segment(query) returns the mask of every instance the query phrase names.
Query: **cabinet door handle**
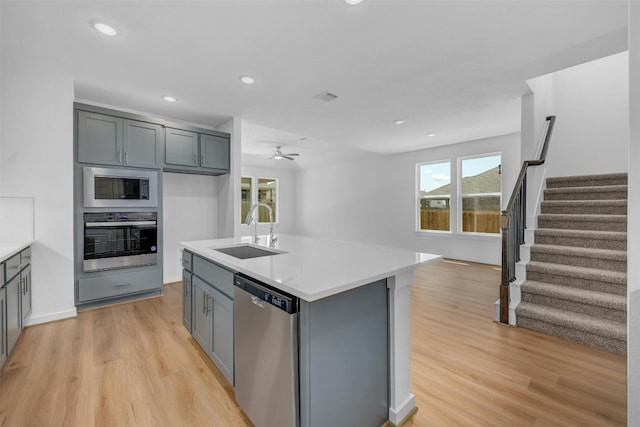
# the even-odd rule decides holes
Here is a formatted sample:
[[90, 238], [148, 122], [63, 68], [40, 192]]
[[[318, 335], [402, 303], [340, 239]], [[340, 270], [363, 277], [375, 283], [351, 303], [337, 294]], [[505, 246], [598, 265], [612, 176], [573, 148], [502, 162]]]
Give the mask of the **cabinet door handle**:
[[18, 264], [20, 265], [10, 266], [8, 266], [9, 269], [16, 270], [20, 270], [22, 268], [22, 264]]
[[114, 286], [119, 288], [131, 286], [131, 284], [129, 283], [120, 283], [122, 284], [117, 284]]
[[26, 280], [25, 278], [21, 278], [20, 283], [21, 291], [22, 295], [26, 295], [26, 287], [25, 282], [26, 284]]
[[206, 314], [206, 306], [205, 306], [207, 298], [207, 293], [204, 293], [203, 298], [202, 310], [203, 314]]
[[195, 152], [193, 155], [195, 165], [197, 166], [198, 162], [197, 161], [197, 155]]
[[31, 256], [29, 255], [25, 255], [24, 257], [27, 261], [31, 261]]
[[126, 150], [124, 150], [124, 164], [128, 164], [128, 151]]
[[206, 153], [204, 152], [203, 151], [201, 155], [202, 165], [204, 166], [206, 163]]
[[[213, 297], [208, 295], [207, 298], [207, 310], [206, 312], [207, 316], [212, 311], [213, 301]], [[211, 304], [209, 304], [209, 300], [211, 300]]]

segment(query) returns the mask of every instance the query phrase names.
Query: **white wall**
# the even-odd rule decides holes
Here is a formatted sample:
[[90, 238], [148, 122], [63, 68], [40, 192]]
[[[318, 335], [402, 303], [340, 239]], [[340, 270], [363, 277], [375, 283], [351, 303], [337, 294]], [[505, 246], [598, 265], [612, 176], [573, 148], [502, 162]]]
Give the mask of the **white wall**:
[[[72, 105], [74, 96], [72, 76], [47, 58], [21, 52], [9, 51], [3, 46], [1, 50], [2, 59], [1, 104], [2, 117], [0, 179], [2, 183], [2, 195], [34, 197], [34, 236], [36, 241], [33, 246], [33, 305], [30, 323], [37, 323], [75, 315], [74, 297], [73, 248], [73, 125]], [[6, 32], [5, 20], [12, 19], [4, 8], [2, 16], [2, 39], [13, 37]]]
[[624, 52], [554, 73], [553, 90], [553, 107], [557, 120], [547, 158], [547, 176], [562, 176], [619, 172], [626, 172], [628, 168], [627, 150], [628, 144], [629, 114], [628, 106], [629, 96], [628, 53]]
[[181, 249], [177, 243], [182, 241], [217, 238], [218, 232], [217, 228], [218, 204], [218, 177], [202, 175], [163, 173], [163, 280], [165, 284], [182, 280]]
[[[277, 222], [274, 226], [274, 233], [291, 234], [297, 234], [295, 209], [296, 203], [295, 180], [295, 170], [274, 168], [260, 166], [248, 165], [243, 163], [241, 170], [241, 176], [248, 176], [256, 178], [261, 177], [278, 179], [278, 215]], [[241, 224], [241, 235], [253, 235], [255, 231], [254, 224], [249, 226]], [[269, 230], [269, 224], [260, 224], [258, 227], [258, 234], [268, 234]], [[238, 212], [237, 221], [240, 222], [240, 212]]]
[[541, 137], [545, 117], [549, 115], [557, 116], [545, 164], [528, 169], [527, 224], [534, 224], [544, 188], [544, 180], [549, 177], [624, 172], [628, 171], [627, 154], [629, 114], [628, 107], [628, 52], [616, 54], [526, 81], [532, 93], [522, 97], [522, 135], [521, 160], [531, 160], [539, 158], [543, 142]]
[[493, 264], [498, 264], [502, 261], [499, 235], [489, 237], [468, 235], [416, 232], [417, 199], [416, 180], [416, 163], [452, 159], [452, 177], [455, 173], [456, 158], [488, 153], [502, 152], [503, 170], [503, 206], [519, 171], [520, 147], [519, 133], [396, 155], [376, 155], [357, 161], [299, 171], [296, 175], [296, 204], [297, 232], [302, 234], [381, 244], [442, 255], [446, 257]]
[[[630, 112], [629, 171], [628, 220], [628, 260], [638, 260], [640, 256], [640, 194], [640, 2], [630, 1], [630, 7], [629, 68], [630, 84]], [[627, 355], [628, 367], [628, 391], [627, 398], [628, 416], [627, 423], [630, 427], [640, 425], [640, 367], [640, 264], [636, 262], [628, 262], [628, 318], [628, 351]]]
[[218, 177], [219, 201], [220, 199], [218, 214], [218, 238], [240, 236], [240, 224], [235, 220], [240, 214], [240, 176], [241, 154], [242, 139], [241, 126], [241, 119], [235, 117], [218, 127], [218, 130], [231, 134], [231, 142], [230, 161], [231, 173]]

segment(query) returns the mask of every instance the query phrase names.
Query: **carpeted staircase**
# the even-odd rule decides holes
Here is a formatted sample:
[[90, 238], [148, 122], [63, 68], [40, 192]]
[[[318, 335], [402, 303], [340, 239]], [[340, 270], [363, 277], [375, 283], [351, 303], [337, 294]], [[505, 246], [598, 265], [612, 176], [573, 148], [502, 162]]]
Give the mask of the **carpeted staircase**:
[[626, 354], [626, 340], [627, 238], [626, 234], [627, 218], [627, 174], [609, 174], [601, 175], [548, 178], [531, 252], [531, 259], [526, 268], [526, 279], [521, 288], [521, 302], [516, 309], [516, 325], [522, 327], [623, 355]]

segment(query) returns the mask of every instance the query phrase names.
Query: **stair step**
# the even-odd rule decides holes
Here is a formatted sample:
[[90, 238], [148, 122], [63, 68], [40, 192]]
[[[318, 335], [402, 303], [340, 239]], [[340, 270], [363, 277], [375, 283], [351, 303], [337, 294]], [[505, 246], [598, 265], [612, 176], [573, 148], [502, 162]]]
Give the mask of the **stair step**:
[[590, 230], [571, 230], [557, 229], [537, 228], [534, 233], [534, 242], [542, 244], [601, 249], [620, 250], [626, 251], [627, 247], [627, 232], [621, 232]]
[[626, 322], [619, 322], [601, 319], [584, 314], [569, 312], [560, 309], [521, 302], [516, 309], [517, 326], [525, 328], [578, 343], [605, 350], [613, 353], [626, 355], [626, 333], [627, 327]]
[[531, 247], [531, 260], [559, 264], [593, 268], [616, 271], [627, 272], [627, 255], [625, 251], [602, 249], [571, 247], [553, 245], [535, 244]]
[[621, 199], [627, 199], [627, 185], [610, 185], [606, 186], [567, 187], [553, 188], [548, 188], [544, 190], [544, 201], [555, 200], [598, 200]]
[[585, 314], [599, 318], [622, 322], [626, 322], [626, 296], [596, 291], [592, 291], [580, 289], [568, 286], [532, 281], [526, 281], [521, 287], [522, 297], [522, 301], [534, 304], [547, 306], [567, 311]]
[[628, 175], [627, 173], [614, 173], [612, 174], [588, 175], [561, 177], [557, 177], [547, 178], [546, 182], [547, 188], [590, 186], [627, 185]]
[[627, 287], [627, 276], [626, 272], [604, 270], [600, 269], [580, 267], [536, 261], [532, 261], [527, 264], [527, 279], [533, 281], [557, 284], [588, 290], [605, 292], [622, 295], [626, 295]]
[[597, 214], [601, 215], [605, 214], [622, 215], [627, 215], [627, 200], [611, 199], [613, 200], [555, 200], [543, 201], [541, 204], [541, 214]]
[[561, 229], [584, 230], [616, 231], [623, 232], [627, 231], [627, 215], [584, 215], [562, 214], [542, 214], [538, 216], [538, 226], [541, 228], [556, 228]]

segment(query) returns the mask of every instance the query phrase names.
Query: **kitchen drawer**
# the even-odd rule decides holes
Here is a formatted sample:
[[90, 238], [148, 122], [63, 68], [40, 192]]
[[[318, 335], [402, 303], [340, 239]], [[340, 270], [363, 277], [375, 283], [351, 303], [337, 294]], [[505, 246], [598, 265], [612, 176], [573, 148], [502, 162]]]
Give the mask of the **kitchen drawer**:
[[162, 273], [162, 269], [158, 268], [159, 269], [136, 272], [124, 273], [112, 273], [101, 276], [82, 279], [79, 279], [78, 290], [78, 298], [79, 302], [84, 302], [107, 298], [111, 298], [129, 294], [146, 291], [161, 290], [163, 284]]
[[7, 282], [21, 271], [21, 258], [20, 254], [16, 254], [10, 258], [5, 261], [5, 282]]
[[192, 253], [185, 250], [183, 250], [182, 253], [182, 267], [187, 270], [192, 272], [193, 270], [192, 261], [193, 257]]
[[230, 271], [212, 262], [206, 260], [196, 255], [193, 255], [193, 273], [198, 276], [206, 282], [214, 287], [227, 296], [233, 299], [233, 272]]
[[27, 248], [23, 250], [20, 254], [21, 255], [21, 259], [22, 269], [31, 263], [31, 247], [27, 247]]

